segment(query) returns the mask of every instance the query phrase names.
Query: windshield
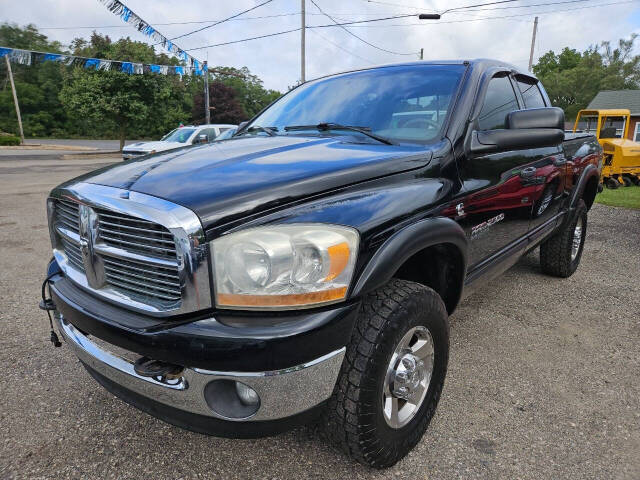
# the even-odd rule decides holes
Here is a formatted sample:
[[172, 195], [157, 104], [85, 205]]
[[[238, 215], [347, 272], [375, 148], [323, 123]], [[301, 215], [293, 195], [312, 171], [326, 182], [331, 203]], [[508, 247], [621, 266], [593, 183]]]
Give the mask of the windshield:
[[598, 119], [598, 115], [592, 115], [584, 116], [586, 115], [581, 115], [578, 120], [576, 131], [588, 133], [596, 133], [597, 129]]
[[185, 143], [193, 133], [195, 129], [189, 128], [178, 128], [166, 135], [161, 139], [162, 141], [173, 142]]
[[608, 116], [603, 118], [603, 119], [600, 131], [600, 138], [622, 138], [624, 133], [625, 122], [626, 118], [622, 116], [612, 117]]
[[[285, 127], [318, 125], [323, 123], [353, 126], [364, 128], [378, 136], [397, 141], [416, 142], [428, 142], [440, 137], [442, 127], [461, 77], [466, 67], [462, 65], [413, 65], [407, 66], [387, 67], [348, 73], [317, 80], [304, 84], [283, 97], [255, 119], [248, 127], [267, 127], [281, 134], [285, 133]], [[349, 135], [361, 135], [352, 131], [330, 129], [332, 134]], [[299, 129], [287, 134], [301, 134]]]
[[238, 129], [234, 128], [231, 128], [224, 131], [217, 137], [214, 139], [217, 141], [231, 138], [236, 131]]

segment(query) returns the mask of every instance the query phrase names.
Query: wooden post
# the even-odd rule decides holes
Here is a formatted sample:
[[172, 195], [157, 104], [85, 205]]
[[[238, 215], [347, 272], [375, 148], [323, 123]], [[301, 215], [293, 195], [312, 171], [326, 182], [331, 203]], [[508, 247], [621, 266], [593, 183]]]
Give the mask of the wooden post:
[[305, 18], [306, 14], [306, 6], [305, 4], [306, 0], [301, 0], [301, 82], [304, 83], [306, 75], [305, 69], [306, 57], [306, 51], [305, 53], [306, 45], [305, 37], [306, 31], [306, 22]]
[[16, 89], [15, 86], [11, 67], [8, 54], [5, 57], [9, 75], [13, 96], [15, 107], [16, 112], [18, 121], [21, 144], [25, 142], [19, 106]]
[[207, 62], [204, 62], [205, 67], [207, 67], [204, 73], [204, 92], [205, 114], [205, 123], [210, 125], [210, 110], [209, 87], [209, 78], [208, 67]]
[[534, 52], [535, 48], [535, 42], [537, 31], [538, 21], [538, 17], [536, 16], [534, 20], [534, 24], [533, 29], [531, 46], [530, 53], [529, 65], [528, 70], [530, 72], [532, 71], [533, 61]]

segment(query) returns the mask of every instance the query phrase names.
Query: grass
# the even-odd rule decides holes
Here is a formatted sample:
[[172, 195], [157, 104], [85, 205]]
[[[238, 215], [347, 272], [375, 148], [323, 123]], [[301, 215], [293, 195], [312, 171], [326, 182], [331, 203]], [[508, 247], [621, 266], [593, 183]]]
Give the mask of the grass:
[[640, 209], [640, 186], [632, 186], [630, 187], [621, 187], [615, 190], [605, 188], [602, 193], [599, 193], [596, 197], [595, 202], [610, 206], [621, 207], [636, 209]]

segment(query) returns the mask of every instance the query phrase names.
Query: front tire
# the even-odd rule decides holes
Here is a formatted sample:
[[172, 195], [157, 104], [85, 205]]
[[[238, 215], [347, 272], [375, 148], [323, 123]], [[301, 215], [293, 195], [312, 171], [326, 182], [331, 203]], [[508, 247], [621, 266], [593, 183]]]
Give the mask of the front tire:
[[571, 218], [565, 223], [561, 229], [550, 238], [540, 245], [540, 259], [542, 271], [549, 275], [566, 278], [572, 275], [576, 270], [581, 260], [587, 228], [587, 206], [581, 198]]
[[406, 455], [420, 440], [434, 414], [443, 386], [448, 362], [449, 334], [447, 311], [441, 298], [434, 290], [413, 282], [394, 279], [385, 286], [369, 294], [364, 298], [335, 388], [326, 410], [323, 424], [328, 437], [348, 454], [361, 463], [376, 468], [390, 467]]

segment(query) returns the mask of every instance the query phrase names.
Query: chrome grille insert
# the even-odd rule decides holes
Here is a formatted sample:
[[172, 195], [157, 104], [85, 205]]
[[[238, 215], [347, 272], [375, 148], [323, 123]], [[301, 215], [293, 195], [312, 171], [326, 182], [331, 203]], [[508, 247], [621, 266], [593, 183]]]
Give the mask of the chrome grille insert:
[[85, 272], [79, 244], [70, 241], [63, 237], [61, 240], [65, 253], [68, 259], [72, 266], [81, 272]]
[[186, 312], [211, 307], [211, 300], [209, 284], [208, 255], [204, 235], [198, 218], [188, 209], [155, 197], [105, 186], [79, 183], [53, 191], [48, 206], [54, 254], [63, 271], [77, 284], [123, 306], [157, 315]]
[[99, 217], [99, 235], [104, 243], [115, 247], [159, 257], [172, 258], [176, 257], [175, 241], [170, 231], [156, 223], [124, 214], [107, 211], [103, 209], [95, 209]]
[[168, 301], [177, 302], [181, 300], [181, 287], [177, 269], [155, 267], [150, 268], [149, 264], [134, 262], [113, 257], [103, 256], [106, 281], [114, 286], [125, 290], [136, 296], [148, 296]]
[[66, 200], [58, 200], [56, 207], [56, 223], [69, 229], [79, 235], [79, 206], [77, 203]]

